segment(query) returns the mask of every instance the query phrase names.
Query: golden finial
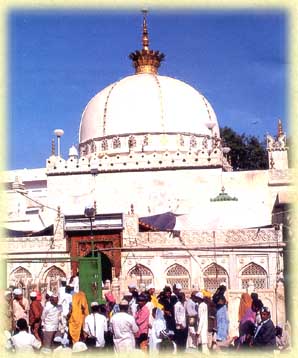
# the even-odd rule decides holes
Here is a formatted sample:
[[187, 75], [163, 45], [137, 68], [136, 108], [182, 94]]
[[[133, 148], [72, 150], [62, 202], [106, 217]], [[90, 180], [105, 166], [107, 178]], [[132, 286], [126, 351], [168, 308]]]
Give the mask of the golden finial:
[[148, 11], [147, 9], [143, 9], [142, 11], [143, 15], [143, 34], [142, 38], [143, 46], [143, 50], [148, 51], [149, 49], [149, 39], [147, 25], [147, 20], [146, 18]]
[[145, 9], [143, 9], [143, 22], [142, 45], [142, 51], [137, 50], [129, 55], [129, 57], [133, 62], [136, 72], [134, 73], [139, 74], [147, 73], [152, 74], [156, 74], [161, 62], [164, 58], [164, 54], [158, 51], [154, 51], [149, 49], [149, 37], [147, 25], [147, 15], [148, 11]]
[[279, 119], [278, 122], [278, 129], [277, 138], [278, 138], [284, 134], [283, 131], [281, 119]]

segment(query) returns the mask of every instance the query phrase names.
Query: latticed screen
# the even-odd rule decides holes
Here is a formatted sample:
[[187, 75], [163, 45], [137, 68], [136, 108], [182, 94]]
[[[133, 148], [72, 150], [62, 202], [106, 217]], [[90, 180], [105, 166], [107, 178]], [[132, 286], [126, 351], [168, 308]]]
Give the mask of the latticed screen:
[[204, 286], [205, 290], [212, 292], [215, 292], [217, 288], [218, 288], [221, 283], [225, 282], [227, 286], [227, 284], [225, 280], [224, 282], [223, 279], [215, 278], [213, 278], [209, 277], [211, 278], [204, 278]]
[[250, 279], [242, 279], [242, 289], [247, 289], [252, 283], [253, 285], [255, 290], [260, 289], [262, 289], [267, 288], [266, 281], [266, 279], [264, 278], [252, 278]]
[[262, 289], [267, 288], [267, 274], [265, 270], [260, 266], [253, 263], [249, 265], [242, 271], [241, 278], [241, 285], [242, 289], [247, 289], [250, 284], [254, 284], [254, 289]]
[[32, 282], [32, 276], [30, 272], [24, 268], [22, 267], [20, 267], [18, 268], [10, 274], [10, 280], [13, 284], [14, 285], [18, 287], [22, 287], [24, 296], [28, 298], [29, 294], [30, 285]]
[[189, 289], [190, 285], [190, 279], [188, 271], [183, 267], [179, 265], [173, 265], [167, 272], [166, 278], [166, 282], [167, 284], [172, 286], [177, 283], [181, 284], [183, 289]]
[[225, 283], [228, 288], [228, 275], [225, 269], [222, 267], [216, 264], [211, 264], [204, 272], [203, 278], [204, 284], [204, 289], [214, 293], [221, 283]]
[[22, 267], [20, 267], [14, 271], [12, 275], [12, 276], [16, 281], [20, 282], [27, 283], [27, 280], [32, 278], [32, 276], [30, 272], [24, 268]]
[[58, 291], [59, 285], [59, 281], [61, 277], [65, 277], [65, 273], [60, 269], [56, 267], [52, 267], [48, 272], [45, 278], [46, 283], [48, 284], [50, 290], [56, 293]]
[[132, 278], [134, 276], [136, 277], [138, 287], [140, 284], [141, 283], [146, 285], [146, 286], [152, 283], [153, 283], [153, 275], [151, 271], [149, 269], [142, 265], [138, 265], [131, 269], [130, 273], [129, 271], [129, 276]]

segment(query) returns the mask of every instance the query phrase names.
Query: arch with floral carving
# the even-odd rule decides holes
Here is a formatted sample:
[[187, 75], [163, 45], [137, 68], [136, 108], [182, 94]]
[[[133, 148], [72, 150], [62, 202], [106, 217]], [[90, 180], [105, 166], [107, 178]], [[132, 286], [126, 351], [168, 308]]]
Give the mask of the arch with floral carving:
[[229, 276], [227, 271], [221, 266], [214, 262], [213, 262], [204, 269], [203, 273], [204, 289], [209, 291], [211, 292], [215, 292], [217, 288], [218, 288], [220, 284], [225, 283], [227, 288], [229, 287]]
[[128, 275], [129, 276], [131, 280], [136, 281], [137, 287], [138, 285], [139, 288], [140, 284], [145, 284], [145, 286], [150, 285], [148, 284], [154, 283], [154, 277], [152, 271], [147, 267], [141, 264], [136, 264], [134, 267], [129, 270]]
[[21, 266], [19, 266], [10, 273], [9, 278], [9, 282], [14, 283], [12, 284], [16, 287], [23, 288], [29, 284], [31, 284], [33, 279], [32, 276], [32, 275], [29, 270]]
[[55, 293], [58, 293], [58, 289], [60, 285], [61, 279], [62, 278], [66, 278], [66, 275], [64, 271], [58, 267], [54, 265], [53, 265], [46, 270], [43, 275], [43, 290], [49, 290]]
[[250, 263], [243, 267], [240, 271], [240, 285], [242, 289], [246, 289], [251, 285], [253, 285], [254, 290], [263, 289], [267, 289], [268, 287], [268, 275], [266, 270], [261, 266], [253, 262], [250, 262]]
[[179, 283], [182, 285], [182, 290], [186, 290], [190, 289], [190, 275], [188, 270], [183, 266], [179, 264], [175, 264], [166, 269], [166, 284], [171, 286], [172, 288], [174, 284]]

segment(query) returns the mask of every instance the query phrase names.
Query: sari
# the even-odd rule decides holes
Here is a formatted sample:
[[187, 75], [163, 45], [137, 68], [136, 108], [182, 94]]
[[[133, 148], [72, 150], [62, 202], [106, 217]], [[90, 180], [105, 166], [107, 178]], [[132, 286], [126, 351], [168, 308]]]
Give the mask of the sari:
[[229, 328], [229, 321], [228, 316], [227, 305], [225, 304], [220, 308], [218, 309], [216, 314], [217, 324], [217, 340], [220, 341], [224, 341], [228, 338]]
[[89, 313], [88, 304], [86, 296], [84, 292], [80, 291], [72, 296], [72, 304], [71, 313], [69, 321], [69, 333], [72, 339], [73, 344], [79, 341], [85, 318]]
[[239, 306], [238, 319], [238, 321], [241, 321], [246, 312], [250, 307], [251, 309], [252, 300], [251, 296], [247, 293], [242, 293]]

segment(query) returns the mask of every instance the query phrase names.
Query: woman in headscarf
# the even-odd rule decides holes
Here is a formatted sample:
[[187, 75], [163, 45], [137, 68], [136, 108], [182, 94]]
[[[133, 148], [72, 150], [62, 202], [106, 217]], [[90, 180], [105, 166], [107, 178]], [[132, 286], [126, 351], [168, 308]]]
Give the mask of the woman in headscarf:
[[89, 313], [88, 304], [86, 296], [84, 292], [80, 291], [76, 293], [75, 293], [72, 298], [72, 305], [70, 313], [69, 324], [69, 333], [71, 337], [72, 341], [73, 344], [79, 341], [80, 341], [81, 334], [84, 323], [85, 317], [90, 314]]
[[228, 338], [229, 326], [229, 322], [227, 308], [227, 301], [224, 295], [226, 288], [225, 284], [222, 283], [218, 288], [214, 295], [212, 299], [216, 306], [217, 335], [217, 341], [224, 341]]
[[246, 292], [244, 293], [242, 293], [239, 306], [238, 317], [238, 321], [240, 322], [245, 314], [247, 310], [251, 308], [252, 300], [251, 296]]
[[159, 349], [159, 344], [162, 340], [161, 335], [161, 331], [167, 330], [166, 329], [166, 323], [164, 317], [163, 311], [160, 309], [155, 307], [152, 311], [153, 320], [152, 322], [152, 326], [149, 337], [149, 348], [150, 352], [157, 352]]

